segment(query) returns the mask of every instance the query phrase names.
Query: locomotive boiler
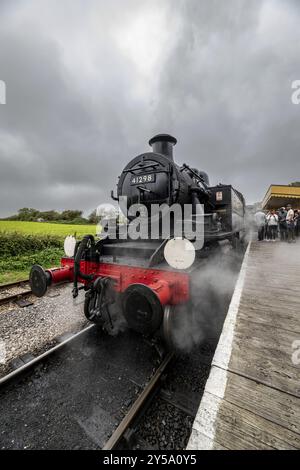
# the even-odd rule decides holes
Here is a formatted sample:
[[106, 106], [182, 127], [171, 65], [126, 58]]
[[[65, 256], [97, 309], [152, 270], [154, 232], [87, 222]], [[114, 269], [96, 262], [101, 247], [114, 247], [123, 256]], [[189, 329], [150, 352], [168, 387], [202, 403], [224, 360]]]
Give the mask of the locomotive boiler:
[[[169, 346], [173, 344], [173, 330], [177, 315], [187, 315], [193, 294], [192, 278], [201, 268], [201, 263], [226, 242], [236, 249], [243, 240], [245, 203], [242, 194], [230, 185], [221, 184], [210, 186], [208, 175], [203, 171], [185, 164], [179, 165], [173, 159], [173, 148], [177, 140], [168, 134], [158, 134], [148, 141], [153, 151], [143, 153], [130, 160], [119, 176], [116, 193], [112, 191], [111, 196], [119, 205], [126, 217], [125, 221], [115, 220], [113, 224], [107, 224], [97, 238], [90, 234], [77, 241], [68, 237], [65, 243], [66, 256], [62, 258], [60, 267], [45, 270], [37, 264], [32, 267], [30, 275], [31, 289], [36, 296], [43, 296], [51, 285], [66, 281], [73, 282], [73, 297], [77, 297], [80, 288], [85, 291], [84, 312], [87, 318], [105, 330], [113, 331], [120, 318], [131, 328], [153, 338], [163, 338]], [[201, 240], [196, 237], [199, 232]], [[197, 314], [201, 315], [201, 308]]]

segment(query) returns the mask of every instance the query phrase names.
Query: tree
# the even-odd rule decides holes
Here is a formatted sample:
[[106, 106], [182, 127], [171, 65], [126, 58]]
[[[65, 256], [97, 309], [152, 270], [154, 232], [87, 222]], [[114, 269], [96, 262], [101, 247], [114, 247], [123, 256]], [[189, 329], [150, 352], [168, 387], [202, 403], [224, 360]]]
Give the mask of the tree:
[[98, 224], [98, 221], [99, 223], [101, 217], [99, 216], [97, 216], [97, 212], [96, 209], [94, 210], [89, 214], [88, 219], [89, 223], [94, 224]]
[[66, 210], [62, 212], [60, 217], [63, 221], [64, 220], [70, 221], [76, 219], [83, 217], [82, 216], [83, 211], [79, 210]]
[[41, 212], [40, 211], [39, 216], [46, 221], [55, 221], [60, 220], [60, 214], [57, 212], [53, 210], [49, 210], [51, 211], [47, 211]]
[[25, 221], [32, 221], [39, 217], [39, 211], [33, 208], [23, 208], [18, 210], [18, 220]]
[[66, 210], [61, 213], [55, 210], [41, 211], [33, 208], [29, 208], [25, 207], [18, 210], [18, 214], [7, 218], [6, 220], [34, 221], [38, 221], [42, 220], [48, 222], [62, 222], [75, 224], [79, 223], [83, 224], [88, 223], [87, 219], [82, 217], [83, 211], [79, 210]]

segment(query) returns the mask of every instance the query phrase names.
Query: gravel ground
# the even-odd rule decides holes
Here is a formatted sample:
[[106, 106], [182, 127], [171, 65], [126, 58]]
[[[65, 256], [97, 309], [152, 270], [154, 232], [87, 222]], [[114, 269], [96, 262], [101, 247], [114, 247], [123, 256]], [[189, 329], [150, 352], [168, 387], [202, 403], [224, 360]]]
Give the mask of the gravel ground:
[[158, 398], [151, 407], [151, 412], [147, 413], [147, 418], [144, 423], [142, 428], [139, 433], [139, 437], [143, 439], [146, 444], [137, 446], [136, 449], [142, 449], [147, 450], [151, 449], [160, 450], [180, 450], [185, 449], [189, 438], [190, 432], [194, 419], [182, 411]]
[[[136, 433], [138, 442], [135, 448], [140, 449], [180, 450], [185, 449], [190, 435], [192, 425], [203, 393], [210, 369], [210, 365], [216, 344], [216, 342], [203, 344], [189, 353], [178, 356], [167, 372], [166, 380], [163, 385], [163, 393], [159, 393], [157, 397], [154, 397], [153, 401], [137, 428]], [[188, 408], [192, 412], [190, 413], [183, 411], [176, 406], [172, 406], [172, 401]], [[171, 397], [169, 402], [163, 398], [166, 394]]]
[[16, 294], [21, 293], [27, 290], [30, 290], [29, 282], [25, 282], [21, 284], [16, 286], [6, 288], [2, 285], [0, 285], [0, 299], [7, 297], [7, 296]]
[[34, 355], [40, 353], [55, 343], [55, 338], [66, 333], [78, 331], [87, 324], [83, 311], [83, 304], [84, 294], [82, 291], [74, 303], [72, 297], [70, 284], [50, 289], [45, 297], [39, 299], [33, 296], [26, 298], [33, 301], [33, 305], [23, 308], [18, 307], [14, 304], [3, 306], [0, 311], [0, 345], [2, 349], [1, 356], [3, 356], [3, 348], [5, 351], [5, 363], [0, 365], [0, 376], [5, 375], [11, 368], [11, 362], [17, 358], [27, 353]]

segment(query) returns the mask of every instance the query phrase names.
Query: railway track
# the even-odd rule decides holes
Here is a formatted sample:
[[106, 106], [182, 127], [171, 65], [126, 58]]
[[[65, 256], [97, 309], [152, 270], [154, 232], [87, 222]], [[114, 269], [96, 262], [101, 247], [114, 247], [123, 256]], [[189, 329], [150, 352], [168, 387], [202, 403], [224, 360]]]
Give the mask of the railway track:
[[22, 449], [26, 448], [45, 449], [102, 449], [114, 433], [115, 428], [121, 423], [128, 408], [136, 399], [148, 383], [150, 376], [152, 384], [163, 371], [164, 365], [157, 374], [158, 356], [156, 349], [138, 335], [128, 331], [116, 337], [101, 334], [94, 324], [88, 327], [57, 345], [0, 379], [0, 449]]
[[29, 279], [25, 279], [27, 280], [18, 281], [10, 283], [0, 285], [0, 305], [2, 305], [19, 300], [19, 299], [24, 298], [33, 293], [32, 292], [29, 286]]
[[[189, 415], [189, 421], [183, 424], [183, 418], [179, 419], [179, 427], [184, 428], [185, 436], [189, 434], [189, 427], [192, 423], [195, 410], [189, 411], [184, 399], [191, 392], [179, 394], [174, 385], [174, 375], [181, 384], [182, 377], [178, 372], [178, 357], [169, 352], [160, 362], [156, 351], [139, 337], [129, 332], [117, 338], [99, 335], [96, 325], [90, 325], [77, 333], [72, 335], [39, 356], [26, 363], [0, 380], [0, 448], [7, 449], [25, 448], [46, 449], [94, 449], [111, 450], [115, 449], [166, 448], [151, 446], [141, 431], [144, 421], [149, 422], [148, 413], [159, 403], [163, 403], [163, 411], [156, 409], [154, 429], [162, 426], [158, 424], [159, 419], [166, 420], [166, 409], [171, 407], [182, 413], [181, 417]], [[199, 376], [199, 356], [191, 367], [195, 374]], [[171, 423], [173, 419], [173, 410], [168, 416]], [[200, 393], [198, 389], [194, 395], [200, 400]], [[172, 396], [167, 391], [173, 388], [174, 392]], [[186, 363], [180, 369], [187, 370]], [[188, 371], [186, 375], [190, 376], [192, 372]]]
[[157, 390], [160, 384], [160, 382], [167, 368], [173, 359], [175, 354], [169, 353], [164, 359], [150, 380], [129, 410], [124, 418], [118, 426], [103, 448], [103, 450], [111, 450], [116, 449], [122, 439], [126, 441], [127, 439], [126, 434], [134, 424], [139, 415], [143, 413], [149, 402]]
[[[0, 285], [0, 306], [11, 302], [15, 302], [32, 294], [32, 290], [30, 288], [29, 283], [29, 279], [25, 279], [27, 280], [23, 280], [5, 284]], [[63, 282], [58, 284], [54, 287], [52, 289], [63, 284], [67, 284], [67, 282]]]
[[49, 349], [43, 353], [31, 359], [16, 369], [6, 375], [0, 379], [0, 388], [7, 385], [12, 381], [20, 379], [23, 374], [29, 371], [43, 361], [44, 361], [59, 350], [64, 347], [68, 344], [77, 339], [82, 335], [86, 333], [90, 330], [96, 326], [94, 324], [90, 324], [85, 328], [74, 334], [67, 335], [66, 339], [61, 340], [54, 346]]
[[[199, 406], [200, 400], [210, 369], [215, 344], [209, 344], [209, 350], [205, 351], [200, 348], [196, 353], [196, 357], [179, 356], [172, 352], [167, 354], [151, 378], [127, 412], [125, 416], [105, 445], [102, 450], [156, 450], [160, 449], [173, 450], [185, 449], [191, 430], [192, 424]], [[149, 427], [152, 427], [152, 433], [155, 437], [149, 435]]]

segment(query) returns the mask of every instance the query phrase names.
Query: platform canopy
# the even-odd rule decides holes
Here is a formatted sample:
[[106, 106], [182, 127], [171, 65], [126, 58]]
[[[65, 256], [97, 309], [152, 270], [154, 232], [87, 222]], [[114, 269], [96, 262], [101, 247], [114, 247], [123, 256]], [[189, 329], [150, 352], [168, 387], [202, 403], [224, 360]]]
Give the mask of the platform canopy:
[[270, 186], [266, 193], [262, 202], [262, 209], [277, 209], [281, 207], [286, 207], [287, 204], [291, 204], [294, 209], [300, 209], [300, 186], [282, 185], [270, 185]]

